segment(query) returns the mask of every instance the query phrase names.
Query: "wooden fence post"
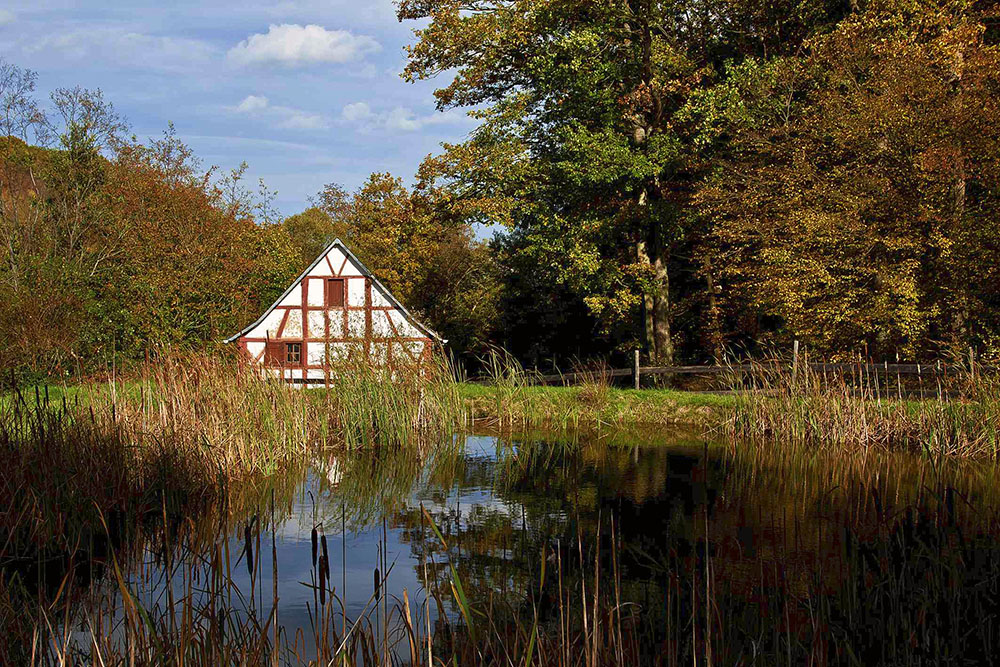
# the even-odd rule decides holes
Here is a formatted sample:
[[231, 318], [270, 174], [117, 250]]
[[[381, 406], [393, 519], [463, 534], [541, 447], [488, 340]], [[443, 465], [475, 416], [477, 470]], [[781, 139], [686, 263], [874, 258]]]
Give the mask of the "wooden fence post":
[[637, 391], [640, 387], [640, 353], [638, 349], [634, 349], [633, 377], [634, 375], [634, 387]]
[[799, 351], [799, 342], [796, 338], [793, 343], [793, 358], [792, 377], [793, 383], [797, 376], [798, 363]]

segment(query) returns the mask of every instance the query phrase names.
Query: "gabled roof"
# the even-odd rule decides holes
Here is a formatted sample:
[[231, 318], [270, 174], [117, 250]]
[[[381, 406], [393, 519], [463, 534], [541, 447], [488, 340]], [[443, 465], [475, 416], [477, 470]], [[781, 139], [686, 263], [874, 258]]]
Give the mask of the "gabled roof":
[[228, 344], [234, 342], [251, 331], [263, 322], [268, 315], [273, 311], [334, 248], [340, 249], [365, 277], [369, 278], [382, 295], [389, 303], [401, 312], [412, 325], [429, 336], [433, 340], [441, 344], [448, 343], [441, 336], [415, 319], [412, 315], [398, 300], [357, 257], [352, 251], [337, 238], [317, 257], [259, 318], [236, 334], [224, 340]]

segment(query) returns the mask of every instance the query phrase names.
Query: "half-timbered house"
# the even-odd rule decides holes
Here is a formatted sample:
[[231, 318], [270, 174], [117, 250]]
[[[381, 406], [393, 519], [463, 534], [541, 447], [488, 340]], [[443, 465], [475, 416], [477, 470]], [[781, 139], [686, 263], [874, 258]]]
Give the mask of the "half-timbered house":
[[446, 342], [433, 331], [416, 320], [406, 309], [338, 238], [314, 261], [258, 319], [225, 342], [236, 342], [248, 356], [273, 374], [294, 383], [322, 384], [329, 378], [331, 369], [340, 361], [349, 358], [372, 364], [394, 366], [418, 363], [430, 356], [433, 345]]

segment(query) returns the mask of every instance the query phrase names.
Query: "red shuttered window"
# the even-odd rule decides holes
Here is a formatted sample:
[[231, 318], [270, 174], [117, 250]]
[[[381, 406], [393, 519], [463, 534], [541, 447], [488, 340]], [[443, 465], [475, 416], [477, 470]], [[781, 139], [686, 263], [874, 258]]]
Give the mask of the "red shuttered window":
[[345, 303], [345, 279], [335, 278], [326, 280], [326, 306], [329, 308], [342, 308]]
[[284, 364], [284, 343], [277, 341], [268, 341], [265, 347], [264, 364], [267, 366], [279, 366]]
[[302, 361], [302, 342], [269, 341], [266, 343], [264, 361], [265, 365], [271, 367], [292, 367], [301, 365]]

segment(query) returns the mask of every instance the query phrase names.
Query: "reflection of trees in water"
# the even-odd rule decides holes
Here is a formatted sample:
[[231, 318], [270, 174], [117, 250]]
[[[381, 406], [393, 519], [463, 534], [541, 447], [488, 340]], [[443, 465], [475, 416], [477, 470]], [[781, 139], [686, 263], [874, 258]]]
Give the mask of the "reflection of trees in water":
[[461, 478], [464, 463], [460, 442], [450, 438], [428, 452], [413, 448], [383, 447], [335, 452], [316, 459], [313, 463], [314, 474], [308, 489], [315, 494], [309, 503], [314, 504], [315, 522], [339, 531], [343, 521], [349, 531], [363, 531], [377, 525], [384, 513], [391, 513], [406, 505], [415, 489], [436, 486], [447, 488], [448, 481]]
[[[701, 533], [697, 525], [698, 510], [714, 500], [726, 472], [717, 457], [705, 459], [700, 448], [682, 451], [653, 448], [642, 449], [535, 442], [499, 442], [496, 460], [471, 459], [461, 469], [462, 476], [446, 488], [492, 489], [484, 498], [445, 496], [424, 499], [424, 506], [447, 543], [447, 549], [427, 525], [420, 507], [409, 507], [394, 516], [418, 564], [419, 577], [426, 562], [432, 589], [449, 599], [452, 564], [475, 605], [494, 605], [499, 595], [510, 612], [523, 618], [536, 618], [544, 626], [558, 625], [561, 611], [580, 619], [580, 596], [572, 596], [570, 606], [560, 610], [560, 589], [577, 591], [595, 586], [595, 573], [605, 591], [614, 590], [612, 552], [620, 577], [621, 600], [643, 604], [642, 633], [664, 626], [661, 601], [669, 584], [665, 574], [676, 571], [679, 560], [693, 557]], [[595, 572], [595, 562], [602, 563], [602, 572]], [[542, 581], [543, 559], [547, 575]]]
[[[448, 448], [430, 455], [390, 448], [343, 453], [317, 464], [307, 478], [304, 470], [228, 490], [225, 500], [201, 506], [171, 503], [139, 516], [108, 515], [108, 534], [99, 529], [74, 553], [27, 555], [18, 577], [29, 584], [14, 593], [9, 581], [17, 566], [5, 567], [0, 600], [0, 619], [9, 633], [4, 662], [16, 665], [27, 653], [42, 603], [52, 619], [69, 610], [72, 623], [121, 601], [108, 564], [112, 553], [129, 579], [148, 591], [161, 587], [164, 565], [185, 560], [204, 577], [220, 565], [224, 543], [250, 523], [254, 539], [271, 527], [271, 498], [276, 525], [294, 522], [300, 535], [316, 524], [338, 531], [343, 520], [359, 531], [379, 524], [384, 511], [417, 562], [417, 578], [423, 582], [426, 563], [430, 589], [451, 605], [451, 563], [475, 607], [492, 609], [498, 627], [523, 627], [537, 618], [540, 630], [557, 637], [563, 615], [578, 625], [584, 610], [584, 588], [590, 596], [599, 585], [602, 614], [620, 603], [636, 603], [626, 631], [636, 638], [638, 660], [653, 665], [664, 655], [682, 662], [704, 658], [709, 636], [717, 664], [731, 664], [747, 653], [830, 663], [844, 660], [847, 643], [863, 663], [912, 662], [957, 651], [980, 660], [998, 629], [990, 610], [1000, 598], [997, 497], [989, 474], [954, 467], [936, 473], [917, 458], [892, 457], [860, 463], [813, 455], [779, 461], [698, 447], [628, 447], [585, 441], [566, 443], [500, 440], [494, 451], [469, 455]], [[461, 640], [457, 609], [437, 619], [441, 637]], [[421, 504], [444, 537], [445, 546], [428, 526]], [[237, 566], [242, 556], [237, 545], [224, 566]]]
[[[931, 471], [932, 462], [890, 457], [859, 464], [811, 455], [779, 461], [757, 460], [718, 451], [564, 446], [548, 443], [500, 443], [497, 460], [468, 464], [458, 486], [493, 488], [496, 497], [474, 509], [441, 499], [426, 507], [446, 539], [448, 549], [424, 526], [420, 510], [411, 508], [395, 516], [418, 562], [431, 562], [432, 587], [447, 594], [452, 562], [474, 603], [497, 612], [496, 598], [504, 598], [507, 612], [524, 627], [537, 617], [540, 625], [557, 634], [561, 616], [581, 619], [583, 593], [560, 597], [560, 592], [601, 589], [607, 608], [619, 602], [638, 603], [641, 614], [629, 630], [638, 636], [641, 658], [653, 665], [666, 655], [680, 663], [705, 659], [709, 643], [717, 664], [732, 664], [751, 653], [794, 661], [844, 662], [852, 652], [864, 664], [915, 663], [955, 655], [987, 659], [989, 640], [1000, 629], [991, 611], [999, 599], [1000, 519], [996, 495], [980, 476], [967, 470]], [[542, 560], [549, 575], [541, 584]], [[554, 575], [556, 562], [561, 566], [561, 580]]]

